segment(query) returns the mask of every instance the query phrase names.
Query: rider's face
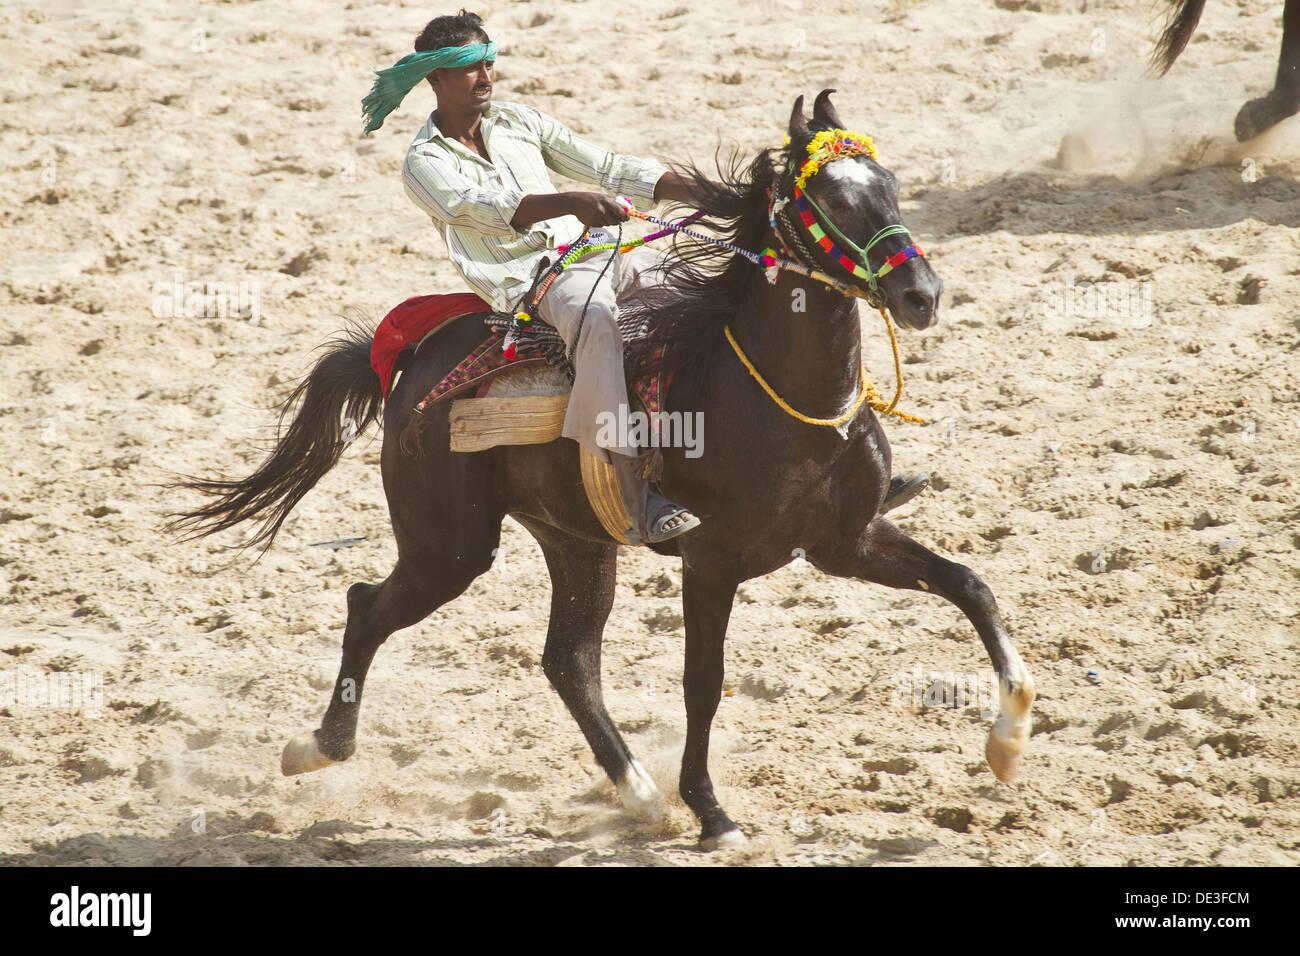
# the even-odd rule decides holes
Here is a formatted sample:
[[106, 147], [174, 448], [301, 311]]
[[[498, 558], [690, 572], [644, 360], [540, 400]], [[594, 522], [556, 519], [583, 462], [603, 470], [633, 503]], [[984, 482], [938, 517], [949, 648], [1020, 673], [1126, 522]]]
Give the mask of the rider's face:
[[494, 82], [494, 61], [484, 60], [470, 66], [438, 69], [433, 74], [433, 87], [440, 107], [448, 107], [454, 110], [475, 113], [483, 113], [489, 108]]

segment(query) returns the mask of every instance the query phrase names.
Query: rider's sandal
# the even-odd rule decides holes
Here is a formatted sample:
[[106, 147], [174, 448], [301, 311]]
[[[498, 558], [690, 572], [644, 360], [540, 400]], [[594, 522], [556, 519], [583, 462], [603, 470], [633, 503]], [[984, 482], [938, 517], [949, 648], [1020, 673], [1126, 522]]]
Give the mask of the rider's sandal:
[[[647, 516], [654, 515], [653, 519], [647, 521], [646, 539], [648, 543], [658, 543], [668, 540], [693, 529], [701, 524], [700, 520], [687, 509], [670, 501], [659, 493], [651, 490], [648, 497], [646, 508]], [[682, 519], [681, 524], [670, 530], [665, 529], [673, 519]]]
[[891, 479], [888, 492], [879, 513], [883, 514], [899, 507], [911, 500], [925, 490], [929, 485], [931, 476], [927, 473], [921, 473], [910, 478], [905, 475], [896, 476]]

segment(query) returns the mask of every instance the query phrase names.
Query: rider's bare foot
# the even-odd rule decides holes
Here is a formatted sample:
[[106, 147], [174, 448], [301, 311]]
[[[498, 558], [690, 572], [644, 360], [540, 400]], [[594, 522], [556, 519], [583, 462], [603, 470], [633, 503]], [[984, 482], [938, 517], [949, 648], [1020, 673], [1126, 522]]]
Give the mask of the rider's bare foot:
[[687, 509], [667, 499], [662, 495], [651, 489], [648, 497], [646, 509], [647, 519], [647, 541], [652, 544], [668, 540], [695, 528], [700, 525], [700, 520]]

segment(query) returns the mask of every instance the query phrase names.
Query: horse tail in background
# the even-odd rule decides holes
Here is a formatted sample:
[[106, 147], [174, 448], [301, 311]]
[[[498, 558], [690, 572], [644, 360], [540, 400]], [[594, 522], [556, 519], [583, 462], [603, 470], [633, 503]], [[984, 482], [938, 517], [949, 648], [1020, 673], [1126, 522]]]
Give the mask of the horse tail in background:
[[1206, 0], [1167, 0], [1167, 4], [1170, 9], [1168, 20], [1152, 54], [1151, 60], [1153, 68], [1158, 71], [1158, 76], [1165, 76], [1190, 41], [1205, 7]]
[[171, 486], [190, 489], [217, 499], [194, 510], [173, 514], [167, 531], [185, 533], [191, 538], [204, 537], [266, 513], [258, 533], [242, 546], [261, 545], [263, 551], [269, 548], [280, 528], [298, 502], [335, 466], [348, 444], [380, 416], [383, 398], [379, 379], [370, 364], [372, 333], [356, 326], [332, 341], [309, 375], [299, 383], [280, 407], [280, 425], [295, 405], [299, 407], [287, 430], [283, 430], [269, 458], [250, 476], [241, 480], [205, 479], [183, 476]]

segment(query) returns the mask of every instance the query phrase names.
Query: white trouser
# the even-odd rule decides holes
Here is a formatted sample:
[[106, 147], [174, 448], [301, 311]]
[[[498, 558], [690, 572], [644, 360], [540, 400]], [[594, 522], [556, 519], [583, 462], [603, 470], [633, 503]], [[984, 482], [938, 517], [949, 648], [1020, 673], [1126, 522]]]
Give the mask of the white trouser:
[[[597, 440], [602, 412], [617, 417], [620, 405], [629, 406], [623, 356], [623, 343], [617, 323], [618, 303], [644, 285], [663, 281], [659, 273], [666, 256], [642, 246], [620, 255], [609, 251], [592, 253], [566, 268], [551, 285], [539, 306], [538, 316], [556, 329], [574, 355], [575, 379], [561, 434], [585, 445], [599, 460], [608, 460], [606, 452], [630, 456], [637, 454], [636, 448], [601, 443]], [[626, 434], [626, 429], [604, 428], [606, 435]], [[575, 351], [572, 344], [581, 324], [581, 336]], [[581, 315], [590, 295], [584, 320]]]

